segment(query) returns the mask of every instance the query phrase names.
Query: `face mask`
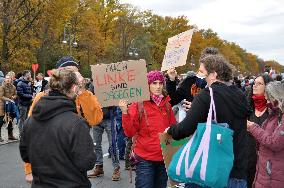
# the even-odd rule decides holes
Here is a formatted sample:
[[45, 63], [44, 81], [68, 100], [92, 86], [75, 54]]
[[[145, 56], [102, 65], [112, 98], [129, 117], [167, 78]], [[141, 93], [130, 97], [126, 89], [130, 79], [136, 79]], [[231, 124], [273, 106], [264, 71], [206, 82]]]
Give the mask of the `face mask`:
[[205, 79], [205, 76], [200, 74], [197, 74], [196, 77], [200, 79]]
[[73, 88], [73, 95], [72, 99], [74, 99], [74, 100], [79, 96], [79, 92], [80, 90], [78, 86], [76, 84]]
[[205, 79], [205, 78], [206, 77], [202, 78], [199, 76], [197, 76], [196, 81], [196, 86], [199, 88], [206, 88], [204, 87], [208, 84], [207, 83]]

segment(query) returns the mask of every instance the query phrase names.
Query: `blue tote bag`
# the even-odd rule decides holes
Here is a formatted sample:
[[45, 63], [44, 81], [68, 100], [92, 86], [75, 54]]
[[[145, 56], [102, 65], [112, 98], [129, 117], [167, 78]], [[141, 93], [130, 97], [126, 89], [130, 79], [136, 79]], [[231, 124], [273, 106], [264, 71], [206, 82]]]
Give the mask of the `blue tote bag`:
[[[211, 100], [210, 107], [206, 123], [198, 123], [197, 129], [193, 135], [186, 144], [181, 147], [174, 155], [168, 169], [168, 174], [171, 179], [177, 182], [188, 183], [194, 183], [203, 186], [208, 186], [214, 188], [222, 188], [227, 187], [231, 170], [233, 166], [234, 157], [233, 150], [233, 130], [230, 129], [228, 124], [224, 123], [220, 124], [217, 123], [215, 105], [213, 97], [213, 92], [211, 87], [209, 87]], [[214, 111], [214, 119], [212, 122], [212, 114]]]

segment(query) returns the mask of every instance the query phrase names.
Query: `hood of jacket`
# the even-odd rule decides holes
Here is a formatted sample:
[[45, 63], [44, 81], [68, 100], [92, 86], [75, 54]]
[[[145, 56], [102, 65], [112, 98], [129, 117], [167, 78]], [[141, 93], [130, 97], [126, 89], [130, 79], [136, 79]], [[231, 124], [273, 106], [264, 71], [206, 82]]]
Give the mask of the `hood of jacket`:
[[[236, 86], [234, 85], [227, 86], [226, 84], [220, 82], [216, 82], [211, 85], [211, 86], [213, 89], [214, 93], [219, 94], [217, 95], [222, 96], [222, 100], [223, 99], [225, 104], [229, 104], [228, 105], [230, 109], [233, 113], [235, 117], [243, 118], [248, 116], [249, 112], [248, 105], [245, 97], [241, 90]], [[206, 88], [208, 91], [209, 93], [209, 90], [210, 89]]]
[[75, 102], [71, 99], [67, 97], [62, 95], [52, 96], [48, 95], [50, 96], [43, 96], [38, 102], [35, 106], [32, 113], [34, 118], [37, 120], [42, 121], [48, 120], [62, 113], [69, 111], [76, 113], [76, 111]]

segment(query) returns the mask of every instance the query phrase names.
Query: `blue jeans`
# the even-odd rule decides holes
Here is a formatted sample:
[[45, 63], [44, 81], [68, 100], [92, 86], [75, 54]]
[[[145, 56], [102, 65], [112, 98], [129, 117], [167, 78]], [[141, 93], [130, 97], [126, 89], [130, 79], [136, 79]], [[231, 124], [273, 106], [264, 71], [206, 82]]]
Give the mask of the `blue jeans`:
[[21, 134], [23, 130], [24, 121], [26, 120], [28, 114], [29, 108], [29, 106], [27, 106], [19, 105], [20, 116], [20, 120], [18, 125], [19, 127], [19, 133]]
[[124, 133], [124, 131], [122, 127], [122, 123], [121, 120], [116, 120], [117, 123], [116, 124], [117, 128], [116, 126], [117, 130], [117, 142], [119, 153], [119, 157], [120, 159], [124, 159], [125, 151], [126, 144], [127, 138]]
[[161, 162], [149, 161], [141, 159], [141, 160], [136, 166], [136, 170], [135, 187], [138, 188], [166, 188], [167, 186], [167, 182], [168, 178], [164, 162]]
[[228, 187], [229, 188], [247, 188], [247, 181], [243, 179], [230, 178], [229, 180]]
[[[103, 165], [103, 159], [102, 142], [102, 137], [104, 130], [106, 131], [110, 149], [111, 147], [112, 140], [111, 131], [111, 124], [110, 120], [104, 120], [98, 125], [93, 127], [93, 139], [95, 147], [96, 157], [96, 165]], [[119, 163], [118, 154], [118, 150], [116, 150], [117, 152], [116, 157], [115, 159], [115, 155], [111, 155], [112, 159], [112, 164], [114, 168], [118, 168], [120, 166]]]
[[[230, 178], [228, 183], [228, 187], [226, 188], [247, 188], [247, 181], [243, 179]], [[186, 185], [185, 183], [185, 188], [204, 188], [201, 186], [197, 185], [193, 183], [187, 183]]]

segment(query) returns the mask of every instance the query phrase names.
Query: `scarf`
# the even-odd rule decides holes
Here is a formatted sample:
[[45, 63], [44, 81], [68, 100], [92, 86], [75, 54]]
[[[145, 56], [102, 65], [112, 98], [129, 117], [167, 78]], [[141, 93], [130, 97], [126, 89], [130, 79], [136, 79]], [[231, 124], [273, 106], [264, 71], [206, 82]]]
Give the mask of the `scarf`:
[[267, 107], [267, 100], [266, 100], [264, 95], [253, 95], [252, 98], [254, 102], [255, 109], [261, 112]]
[[159, 95], [155, 95], [151, 93], [150, 95], [152, 100], [159, 106], [162, 101], [162, 100], [164, 97], [162, 94], [158, 96]]

